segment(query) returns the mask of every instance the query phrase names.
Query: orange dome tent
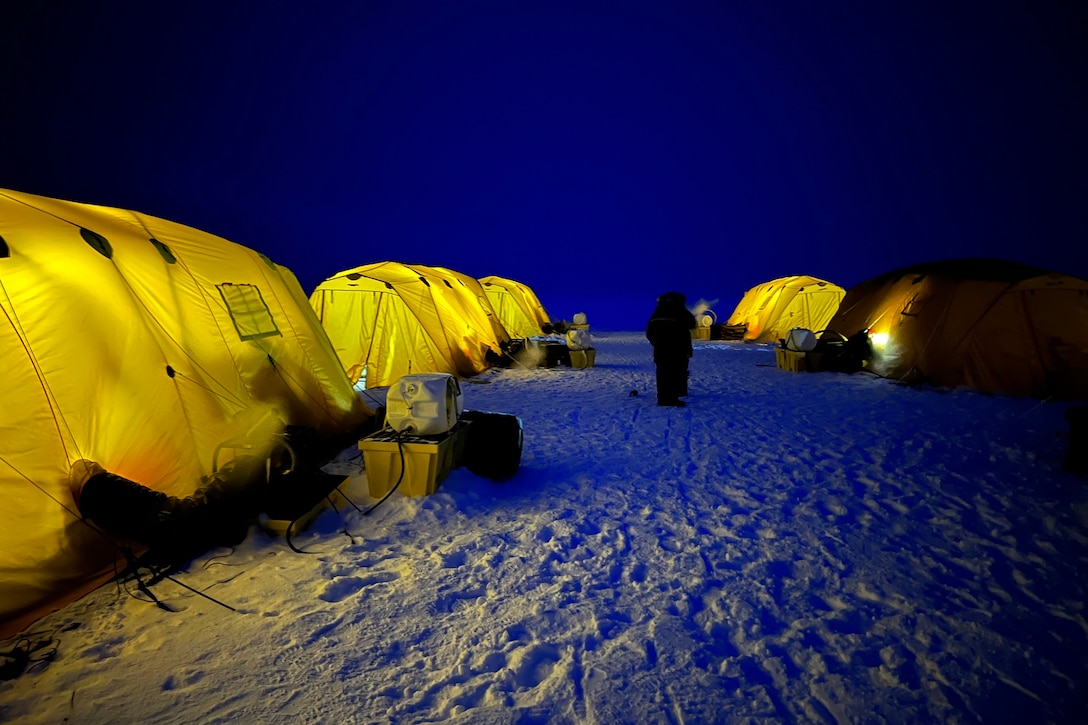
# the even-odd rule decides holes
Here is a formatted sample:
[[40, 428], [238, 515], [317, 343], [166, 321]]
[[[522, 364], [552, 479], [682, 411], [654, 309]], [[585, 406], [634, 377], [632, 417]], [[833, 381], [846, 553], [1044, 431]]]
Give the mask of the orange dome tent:
[[967, 259], [918, 264], [885, 273], [850, 288], [827, 327], [846, 336], [868, 329], [874, 353], [869, 369], [891, 378], [922, 381], [941, 387], [964, 386], [988, 391], [1045, 398], [1088, 398], [1088, 280], [998, 259]]

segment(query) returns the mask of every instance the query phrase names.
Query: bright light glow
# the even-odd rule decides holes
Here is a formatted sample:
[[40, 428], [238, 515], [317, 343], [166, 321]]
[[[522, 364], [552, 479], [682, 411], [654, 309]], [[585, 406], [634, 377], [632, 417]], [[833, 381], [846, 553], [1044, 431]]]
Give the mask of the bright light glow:
[[879, 348], [885, 347], [889, 339], [888, 333], [884, 332], [882, 333], [875, 333], [870, 336], [870, 339], [873, 345]]

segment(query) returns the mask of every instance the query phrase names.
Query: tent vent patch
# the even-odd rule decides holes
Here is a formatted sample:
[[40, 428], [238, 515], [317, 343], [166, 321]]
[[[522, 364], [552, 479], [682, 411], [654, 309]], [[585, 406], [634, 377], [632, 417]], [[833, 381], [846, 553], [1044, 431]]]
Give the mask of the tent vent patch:
[[227, 307], [241, 340], [250, 340], [281, 335], [259, 289], [255, 285], [225, 283], [216, 285]]
[[107, 258], [112, 258], [112, 246], [106, 238], [99, 234], [90, 230], [80, 227], [80, 233], [84, 240], [94, 249]]
[[171, 264], [175, 264], [177, 260], [176, 259], [172, 252], [166, 244], [154, 238], [150, 238], [150, 241], [155, 247], [167, 263]]
[[928, 298], [928, 295], [919, 294], [915, 294], [907, 301], [904, 307], [901, 311], [901, 314], [905, 316], [917, 316], [920, 314], [922, 307]]

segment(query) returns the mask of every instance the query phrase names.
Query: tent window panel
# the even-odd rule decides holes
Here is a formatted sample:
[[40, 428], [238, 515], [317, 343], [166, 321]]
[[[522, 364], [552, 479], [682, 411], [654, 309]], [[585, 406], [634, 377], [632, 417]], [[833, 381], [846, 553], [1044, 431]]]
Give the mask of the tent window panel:
[[227, 307], [241, 340], [250, 340], [281, 335], [259, 289], [255, 285], [225, 283], [216, 286]]

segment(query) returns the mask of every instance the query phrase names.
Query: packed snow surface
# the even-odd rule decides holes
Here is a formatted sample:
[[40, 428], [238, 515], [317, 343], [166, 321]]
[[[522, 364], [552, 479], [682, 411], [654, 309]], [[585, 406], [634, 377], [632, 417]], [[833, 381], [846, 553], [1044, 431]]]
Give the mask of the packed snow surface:
[[[462, 723], [1068, 722], [1088, 719], [1088, 499], [1085, 481], [1061, 469], [1069, 439], [1064, 404], [960, 390], [916, 389], [867, 374], [795, 373], [777, 369], [771, 346], [697, 341], [687, 408], [656, 407], [651, 349], [640, 333], [595, 333], [596, 368], [499, 368], [462, 383], [466, 409], [516, 414], [525, 428], [521, 468], [513, 479], [498, 483], [456, 467], [431, 497], [394, 494], [372, 512], [362, 455], [351, 448], [326, 470], [351, 475], [343, 489], [356, 506], [329, 507], [289, 542], [256, 526], [240, 547], [211, 551], [151, 588], [164, 610], [131, 584], [109, 583], [3, 644], [33, 649], [26, 672], [0, 684], [0, 720], [9, 723]], [[366, 391], [369, 403], [380, 403], [383, 391]]]

